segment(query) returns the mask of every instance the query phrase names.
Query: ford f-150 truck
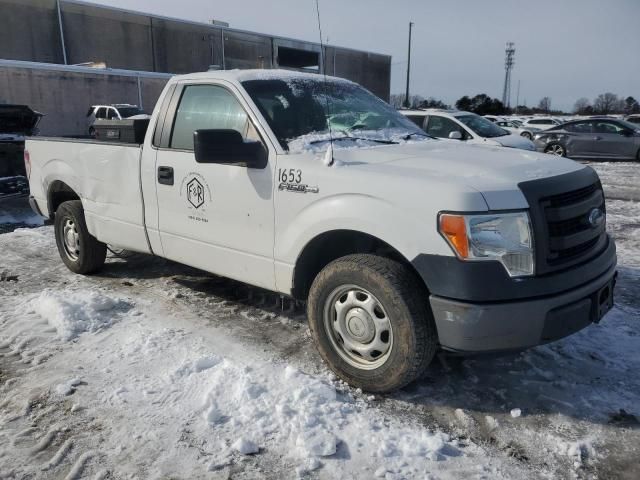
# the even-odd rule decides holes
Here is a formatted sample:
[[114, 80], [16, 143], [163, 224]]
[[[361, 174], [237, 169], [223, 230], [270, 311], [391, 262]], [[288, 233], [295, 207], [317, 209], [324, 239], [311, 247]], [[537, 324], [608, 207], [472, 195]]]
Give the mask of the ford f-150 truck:
[[173, 77], [160, 96], [142, 145], [69, 139], [35, 138], [26, 141], [25, 161], [29, 175], [33, 209], [54, 221], [56, 242], [63, 262], [74, 272], [88, 275], [104, 266], [106, 244], [159, 256], [306, 301], [309, 325], [320, 354], [333, 371], [348, 383], [372, 392], [386, 392], [405, 385], [420, 375], [439, 349], [457, 352], [493, 352], [523, 349], [561, 338], [599, 321], [612, 306], [616, 269], [615, 244], [606, 232], [604, 194], [597, 174], [589, 167], [564, 158], [513, 149], [472, 147], [431, 138], [390, 106], [356, 84], [342, 79], [294, 72], [264, 71], [217, 71]]

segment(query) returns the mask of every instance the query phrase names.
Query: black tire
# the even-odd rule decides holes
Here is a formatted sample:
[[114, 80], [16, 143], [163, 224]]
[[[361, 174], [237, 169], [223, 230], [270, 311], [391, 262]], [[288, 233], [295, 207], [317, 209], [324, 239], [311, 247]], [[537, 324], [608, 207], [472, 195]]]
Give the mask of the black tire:
[[[359, 254], [342, 257], [332, 262], [319, 273], [311, 287], [307, 305], [310, 330], [322, 358], [339, 377], [351, 385], [370, 392], [383, 393], [392, 391], [402, 387], [419, 377], [431, 361], [437, 349], [437, 334], [433, 317], [428, 302], [426, 290], [412, 271], [400, 263], [386, 258], [368, 254]], [[345, 360], [346, 348], [339, 346], [340, 335], [327, 325], [333, 325], [338, 315], [331, 298], [339, 298], [338, 303], [349, 295], [339, 293], [341, 287], [348, 288], [357, 287], [371, 294], [383, 309], [382, 315], [387, 316], [391, 331], [386, 335], [390, 345], [388, 351], [379, 359], [384, 363], [368, 369], [352, 365], [354, 361]], [[325, 321], [325, 312], [332, 316]], [[357, 309], [348, 310], [347, 315]]]
[[[81, 200], [65, 201], [59, 206], [55, 214], [54, 228], [57, 247], [61, 258], [64, 263], [72, 272], [80, 274], [88, 274], [93, 273], [101, 269], [105, 262], [107, 246], [99, 241], [89, 233], [86, 224]], [[66, 231], [70, 230], [72, 235], [77, 241], [65, 241]], [[70, 244], [75, 244], [77, 248], [69, 248]]]
[[557, 142], [550, 142], [544, 149], [544, 153], [564, 157], [566, 156], [566, 148], [561, 144]]
[[96, 133], [94, 127], [90, 127], [88, 131], [90, 137], [94, 138], [96, 137]]
[[528, 132], [525, 131], [520, 134], [521, 136], [530, 140], [532, 140], [532, 134]]

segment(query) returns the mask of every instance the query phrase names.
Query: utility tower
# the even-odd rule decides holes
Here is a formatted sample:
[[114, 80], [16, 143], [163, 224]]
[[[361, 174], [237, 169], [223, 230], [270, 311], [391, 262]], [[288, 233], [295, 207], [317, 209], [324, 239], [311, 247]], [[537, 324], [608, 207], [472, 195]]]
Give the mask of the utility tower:
[[514, 43], [509, 41], [506, 45], [505, 54], [505, 77], [503, 91], [502, 102], [506, 108], [510, 108], [511, 82], [511, 71], [514, 65], [515, 61], [514, 59], [515, 53]]

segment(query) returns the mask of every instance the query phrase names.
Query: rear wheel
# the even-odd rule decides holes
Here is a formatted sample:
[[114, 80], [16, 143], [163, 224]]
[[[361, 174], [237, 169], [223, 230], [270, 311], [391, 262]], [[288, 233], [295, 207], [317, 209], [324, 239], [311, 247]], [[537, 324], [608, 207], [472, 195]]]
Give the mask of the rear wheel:
[[372, 255], [350, 255], [336, 260], [325, 267], [314, 281], [309, 294], [308, 309], [309, 325], [317, 347], [323, 359], [337, 375], [351, 385], [372, 392], [387, 392], [400, 388], [418, 377], [433, 358], [437, 345], [437, 335], [432, 315], [427, 303], [426, 293], [413, 273], [404, 265], [389, 259]]
[[83, 208], [80, 199], [62, 203], [56, 211], [54, 224], [56, 243], [62, 261], [72, 272], [82, 274], [90, 274], [100, 269], [104, 264], [106, 256], [106, 245], [98, 240], [89, 233], [85, 221]]
[[544, 152], [545, 153], [563, 157], [566, 156], [566, 150], [564, 146], [558, 143], [550, 143], [545, 147]]

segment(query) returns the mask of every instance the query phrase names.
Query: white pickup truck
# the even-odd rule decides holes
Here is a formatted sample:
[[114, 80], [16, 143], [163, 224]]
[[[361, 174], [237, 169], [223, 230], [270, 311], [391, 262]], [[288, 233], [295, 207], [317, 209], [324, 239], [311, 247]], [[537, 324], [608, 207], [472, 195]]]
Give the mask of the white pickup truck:
[[25, 156], [34, 210], [54, 220], [56, 241], [63, 262], [74, 272], [88, 275], [104, 266], [106, 244], [162, 257], [307, 301], [309, 325], [319, 352], [333, 371], [350, 384], [374, 392], [387, 392], [415, 380], [439, 349], [457, 352], [489, 352], [523, 349], [561, 338], [599, 321], [612, 306], [616, 269], [615, 244], [606, 232], [604, 195], [598, 176], [591, 168], [563, 158], [513, 149], [472, 147], [433, 139], [378, 98], [352, 82], [330, 77], [274, 70], [270, 71], [218, 71], [174, 77], [165, 88], [153, 113], [143, 145], [40, 137], [27, 140]]

